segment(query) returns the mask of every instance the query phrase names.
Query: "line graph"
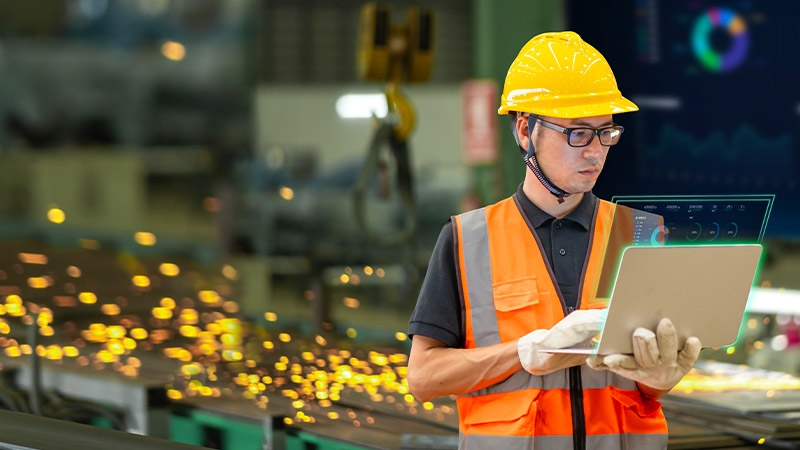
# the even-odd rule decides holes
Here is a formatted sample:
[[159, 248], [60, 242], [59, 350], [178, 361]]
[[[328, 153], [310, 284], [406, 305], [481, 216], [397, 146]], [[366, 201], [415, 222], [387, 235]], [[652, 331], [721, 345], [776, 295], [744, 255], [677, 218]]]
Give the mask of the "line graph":
[[746, 124], [739, 126], [731, 134], [720, 131], [712, 131], [705, 137], [696, 137], [691, 132], [682, 130], [671, 124], [664, 124], [657, 133], [657, 137], [650, 143], [645, 136], [643, 148], [643, 159], [646, 166], [650, 168], [689, 170], [698, 169], [706, 171], [711, 170], [715, 172], [732, 171], [741, 174], [768, 175], [778, 177], [793, 177], [795, 168], [794, 153], [795, 139], [791, 134], [784, 132], [773, 138], [763, 136], [750, 125]]

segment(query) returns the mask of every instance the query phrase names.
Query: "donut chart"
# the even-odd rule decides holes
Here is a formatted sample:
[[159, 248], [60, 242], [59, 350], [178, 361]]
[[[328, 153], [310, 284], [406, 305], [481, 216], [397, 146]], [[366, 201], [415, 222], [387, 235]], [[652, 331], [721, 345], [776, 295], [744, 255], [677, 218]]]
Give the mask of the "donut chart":
[[669, 237], [669, 228], [663, 225], [660, 225], [654, 229], [651, 238], [651, 245], [656, 246], [661, 246], [665, 245]]
[[705, 237], [706, 241], [710, 242], [715, 240], [719, 235], [720, 230], [720, 226], [717, 222], [713, 222], [706, 227], [705, 233]]
[[[692, 47], [696, 57], [708, 70], [715, 72], [728, 72], [739, 66], [744, 60], [747, 54], [749, 46], [749, 39], [746, 23], [743, 18], [728, 8], [714, 8], [706, 11], [699, 16], [695, 22], [692, 34]], [[718, 28], [726, 30], [731, 40], [731, 44], [725, 53], [720, 53], [711, 46], [710, 39], [712, 32]]]
[[702, 225], [697, 222], [690, 224], [688, 229], [686, 238], [690, 241], [695, 241], [701, 236], [703, 229]]
[[731, 223], [727, 224], [723, 232], [723, 236], [727, 239], [732, 239], [736, 237], [738, 233], [738, 226], [736, 222], [729, 222]]

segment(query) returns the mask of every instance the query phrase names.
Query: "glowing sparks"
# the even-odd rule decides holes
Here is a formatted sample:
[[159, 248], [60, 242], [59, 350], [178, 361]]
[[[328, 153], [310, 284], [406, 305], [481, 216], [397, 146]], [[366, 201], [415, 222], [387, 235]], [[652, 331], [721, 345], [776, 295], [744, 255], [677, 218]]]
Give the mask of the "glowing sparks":
[[170, 263], [162, 263], [159, 267], [160, 273], [166, 276], [170, 277], [174, 277], [180, 275], [180, 268], [176, 264]]
[[29, 264], [36, 264], [43, 265], [48, 263], [48, 257], [42, 254], [26, 253], [19, 253], [18, 258], [22, 263]]
[[164, 57], [170, 60], [175, 61], [179, 61], [185, 58], [186, 52], [185, 46], [177, 42], [173, 41], [165, 41], [161, 47], [161, 52]]
[[360, 302], [358, 299], [350, 297], [344, 297], [343, 302], [344, 306], [355, 309], [359, 307], [360, 306]]
[[[109, 252], [90, 253], [89, 259], [65, 264], [61, 258], [35, 251], [14, 250], [16, 268], [0, 269], [0, 280], [15, 276], [37, 289], [53, 288], [53, 292], [32, 292], [26, 288], [0, 292], [0, 346], [8, 357], [19, 357], [33, 352], [59, 364], [71, 364], [112, 371], [117, 375], [134, 378], [152, 371], [147, 365], [151, 358], [135, 358], [147, 352], [163, 354], [176, 369], [165, 389], [168, 398], [235, 396], [253, 401], [260, 409], [267, 409], [273, 396], [282, 395], [288, 399], [297, 411], [287, 419], [292, 423], [313, 423], [321, 418], [343, 420], [343, 424], [366, 428], [376, 420], [366, 412], [348, 413], [332, 411], [350, 390], [373, 402], [391, 404], [408, 413], [456, 414], [431, 402], [418, 402], [409, 391], [406, 379], [407, 354], [390, 354], [359, 349], [351, 342], [344, 343], [349, 349], [327, 348], [341, 341], [319, 334], [308, 337], [278, 328], [278, 312], [264, 311], [262, 323], [248, 323], [238, 318], [240, 286], [228, 282], [239, 280], [240, 273], [231, 265], [222, 265], [202, 274], [208, 278], [195, 277], [201, 270], [188, 263], [140, 260], [130, 253], [115, 254], [108, 267], [103, 259]], [[17, 335], [16, 324], [31, 324], [35, 323], [42, 336], [75, 336], [75, 341], [66, 346], [44, 344], [32, 348], [13, 339]], [[334, 276], [341, 284], [356, 285], [373, 275], [385, 276], [384, 269], [348, 266]], [[106, 316], [90, 324], [57, 316], [66, 309], [76, 307], [97, 317], [97, 308]], [[97, 269], [122, 281], [119, 293], [95, 282]], [[138, 232], [133, 237], [141, 245], [155, 245], [153, 233]], [[362, 306], [358, 298], [341, 296], [345, 308], [358, 308]], [[82, 248], [100, 249], [99, 241], [81, 239]], [[386, 336], [402, 343], [409, 338], [402, 332], [390, 332]], [[354, 327], [343, 330], [350, 340], [359, 336]], [[55, 312], [38, 304], [49, 300]], [[308, 300], [315, 300], [312, 290], [303, 293]], [[27, 265], [49, 265], [43, 269]], [[116, 264], [117, 273], [107, 271]], [[31, 297], [23, 300], [20, 291]], [[172, 280], [164, 277], [186, 277]], [[28, 314], [31, 309], [39, 315]]]
[[51, 207], [47, 212], [47, 219], [51, 222], [55, 224], [61, 224], [65, 222], [66, 217], [64, 211], [56, 207]]
[[279, 196], [285, 200], [292, 200], [294, 197], [294, 193], [293, 189], [284, 186], [279, 189]]
[[151, 312], [152, 316], [157, 319], [163, 320], [167, 320], [172, 318], [172, 310], [168, 308], [162, 307], [154, 307]]
[[144, 275], [137, 275], [131, 278], [131, 280], [132, 284], [140, 288], [145, 288], [150, 286], [150, 278]]
[[28, 285], [32, 288], [37, 289], [42, 289], [46, 288], [50, 286], [52, 280], [47, 277], [30, 277], [27, 281]]
[[233, 267], [229, 265], [224, 265], [222, 269], [222, 272], [223, 276], [230, 280], [234, 281], [238, 279], [239, 275], [237, 270]]
[[133, 339], [142, 340], [147, 338], [149, 333], [148, 333], [146, 329], [142, 328], [134, 328], [130, 330], [130, 335]]
[[105, 304], [101, 306], [101, 311], [105, 314], [111, 316], [119, 315], [121, 311], [121, 309], [119, 305], [113, 304]]
[[91, 292], [82, 292], [78, 295], [78, 299], [79, 299], [81, 303], [88, 304], [95, 304], [97, 301], [97, 295]]
[[157, 241], [156, 237], [153, 233], [147, 232], [136, 232], [134, 235], [134, 239], [139, 245], [146, 246], [151, 246], [155, 245]]
[[198, 296], [201, 302], [211, 305], [221, 303], [222, 300], [220, 296], [216, 291], [210, 290], [203, 290], [198, 293]]

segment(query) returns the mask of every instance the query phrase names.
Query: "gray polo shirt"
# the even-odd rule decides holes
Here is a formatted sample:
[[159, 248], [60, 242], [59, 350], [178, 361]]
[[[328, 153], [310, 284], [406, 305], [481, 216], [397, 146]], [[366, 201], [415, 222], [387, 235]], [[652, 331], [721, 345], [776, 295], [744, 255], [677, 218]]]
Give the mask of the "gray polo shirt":
[[[409, 324], [409, 336], [421, 335], [438, 340], [451, 347], [462, 348], [466, 337], [462, 329], [461, 306], [457, 273], [457, 262], [452, 221], [448, 221], [442, 228], [430, 260], [417, 302]], [[551, 266], [567, 307], [575, 307], [579, 294], [580, 277], [590, 240], [589, 232], [598, 198], [590, 193], [585, 194], [578, 207], [562, 219], [558, 220], [541, 210], [524, 195], [521, 183], [516, 193], [526, 217], [535, 230], [545, 252], [545, 259]]]

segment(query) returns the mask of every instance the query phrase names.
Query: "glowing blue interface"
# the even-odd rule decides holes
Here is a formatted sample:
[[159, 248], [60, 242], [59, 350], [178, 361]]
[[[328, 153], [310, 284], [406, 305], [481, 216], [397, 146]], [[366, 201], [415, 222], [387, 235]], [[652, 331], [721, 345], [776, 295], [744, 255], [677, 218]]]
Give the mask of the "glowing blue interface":
[[[633, 222], [633, 245], [686, 245], [701, 244], [706, 245], [736, 243], [753, 243], [762, 242], [774, 199], [773, 195], [748, 195], [743, 196], [620, 196], [612, 198], [612, 202], [634, 209]], [[659, 222], [654, 216], [663, 217], [663, 222]]]

